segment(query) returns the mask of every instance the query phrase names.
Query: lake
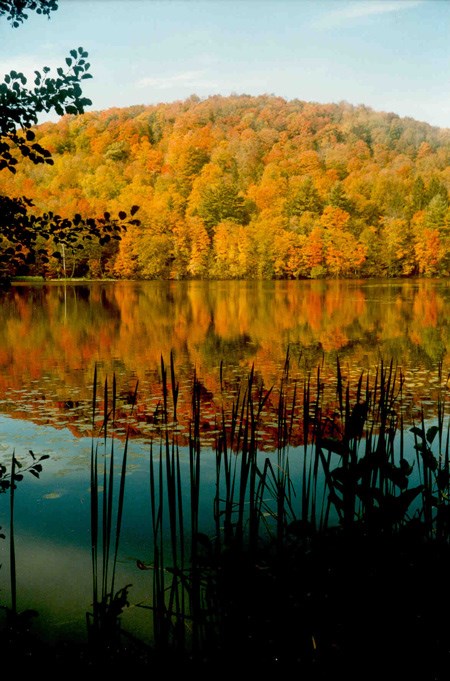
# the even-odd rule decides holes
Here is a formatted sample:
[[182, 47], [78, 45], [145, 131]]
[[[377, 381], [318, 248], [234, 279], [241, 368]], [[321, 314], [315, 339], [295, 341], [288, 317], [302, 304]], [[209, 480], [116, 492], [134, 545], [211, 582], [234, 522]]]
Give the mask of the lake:
[[[129, 437], [125, 510], [116, 584], [132, 584], [132, 606], [125, 611], [124, 624], [144, 638], [152, 638], [149, 611], [135, 605], [148, 603], [152, 591], [150, 571], [138, 570], [136, 561], [149, 562], [153, 553], [149, 499], [149, 451], [161, 434], [163, 395], [162, 367], [168, 372], [169, 404], [174, 385], [179, 384], [176, 420], [182, 472], [189, 467], [188, 448], [194, 374], [201, 391], [202, 478], [206, 488], [213, 490], [215, 472], [214, 451], [222, 405], [233, 405], [254, 365], [255, 384], [261, 391], [274, 387], [260, 430], [261, 449], [270, 455], [276, 450], [276, 397], [289, 350], [289, 375], [292, 385], [303, 385], [306, 376], [316, 377], [318, 366], [330, 405], [335, 401], [337, 359], [345, 379], [355, 386], [362, 372], [373, 377], [381, 361], [395, 365], [404, 379], [401, 409], [407, 424], [420, 417], [422, 408], [430, 419], [435, 413], [438, 396], [445, 390], [450, 369], [450, 284], [447, 280], [369, 281], [301, 281], [119, 282], [16, 284], [0, 294], [0, 460], [8, 466], [13, 453], [25, 466], [45, 455], [39, 477], [27, 474], [17, 487], [15, 513], [18, 607], [38, 610], [36, 628], [52, 638], [85, 633], [85, 616], [92, 602], [90, 523], [90, 461], [93, 438], [99, 434], [105, 401], [116, 381], [114, 438], [120, 462], [127, 432]], [[7, 493], [1, 499], [1, 525], [7, 537], [1, 543], [0, 591], [3, 604], [9, 605], [9, 507]], [[214, 495], [208, 491], [201, 501], [202, 531], [214, 531], [209, 519]], [[93, 430], [92, 412], [94, 371], [97, 379], [97, 434]], [[99, 437], [100, 456], [107, 457], [111, 441]], [[302, 445], [302, 435], [293, 435], [293, 451]], [[171, 354], [174, 362], [175, 382], [170, 377]]]

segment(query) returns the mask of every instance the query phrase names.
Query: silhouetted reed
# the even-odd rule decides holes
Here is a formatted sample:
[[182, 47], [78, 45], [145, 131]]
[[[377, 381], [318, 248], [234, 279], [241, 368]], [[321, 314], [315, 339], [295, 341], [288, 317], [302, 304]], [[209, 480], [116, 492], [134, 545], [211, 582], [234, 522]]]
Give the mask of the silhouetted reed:
[[[97, 367], [95, 367], [93, 386], [92, 412], [91, 471], [91, 485], [90, 489], [91, 509], [90, 517], [91, 523], [92, 589], [93, 598], [92, 611], [87, 613], [87, 623], [90, 649], [100, 658], [106, 654], [113, 656], [120, 647], [120, 617], [124, 609], [129, 605], [128, 598], [129, 584], [121, 587], [116, 591], [116, 572], [123, 513], [129, 437], [127, 431], [124, 443], [117, 491], [115, 476], [116, 454], [115, 424], [117, 392], [116, 379], [113, 375], [111, 398], [109, 394], [108, 379], [104, 383], [103, 406], [103, 415], [99, 432], [96, 436], [97, 424]], [[138, 384], [137, 383], [131, 405], [135, 405]], [[103, 455], [98, 453], [102, 443]]]
[[[450, 515], [449, 420], [446, 413], [448, 387], [439, 366], [439, 393], [435, 419], [425, 419], [423, 412], [417, 422], [404, 424], [404, 378], [400, 368], [381, 361], [373, 376], [362, 373], [352, 386], [338, 360], [334, 396], [326, 395], [323, 363], [299, 379], [288, 350], [278, 385], [265, 387], [251, 366], [246, 381], [238, 385], [231, 402], [223, 389], [224, 365], [220, 364], [221, 391], [215, 425], [216, 445], [204, 447], [202, 436], [203, 417], [202, 384], [195, 371], [192, 380], [188, 449], [179, 447], [178, 403], [180, 395], [172, 353], [169, 368], [161, 356], [161, 424], [149, 447], [149, 506], [153, 552], [151, 562], [139, 561], [136, 579], [151, 574], [150, 605], [136, 604], [151, 611], [153, 645], [139, 651], [139, 665], [169, 669], [176, 664], [220, 669], [247, 662], [255, 668], [299, 667], [304, 678], [318, 678], [329, 672], [347, 674], [377, 654], [373, 667], [414, 670], [414, 662], [429, 662], [424, 679], [439, 678], [448, 661], [447, 644], [450, 628], [445, 622], [437, 632], [424, 624], [439, 611], [440, 599], [450, 597], [445, 571], [450, 567]], [[102, 665], [108, 656], [120, 660], [122, 635], [121, 616], [129, 601], [131, 584], [116, 587], [116, 573], [126, 485], [129, 434], [120, 442], [115, 435], [117, 387], [113, 377], [111, 396], [107, 380], [104, 385], [102, 421], [98, 430], [97, 374], [95, 370], [92, 405], [91, 490], [92, 612], [87, 613], [89, 647]], [[12, 611], [16, 609], [14, 542], [10, 543]], [[273, 451], [265, 451], [264, 424], [273, 424], [276, 444]], [[214, 462], [213, 490], [204, 477], [204, 456]], [[118, 480], [115, 472], [118, 442], [123, 449]], [[437, 579], [440, 586], [432, 608], [429, 593]], [[14, 495], [11, 491], [11, 536], [13, 537]], [[415, 657], [406, 661], [408, 645], [414, 648]], [[12, 480], [17, 475], [13, 457]]]
[[[5, 493], [9, 491], [9, 560], [10, 582], [10, 606], [2, 605], [1, 607], [5, 612], [5, 629], [3, 633], [3, 642], [12, 658], [16, 657], [26, 659], [34, 656], [39, 647], [31, 632], [32, 626], [32, 620], [38, 613], [33, 609], [18, 610], [17, 603], [16, 541], [15, 536], [15, 499], [17, 484], [24, 479], [24, 473], [29, 473], [38, 479], [43, 469], [41, 462], [50, 457], [46, 455], [42, 455], [37, 458], [33, 451], [28, 452], [32, 462], [24, 463], [17, 458], [14, 449], [9, 470], [4, 464], [0, 464], [0, 493]], [[6, 535], [2, 531], [0, 539], [5, 539]]]
[[[205, 519], [198, 516], [201, 493], [201, 414], [200, 383], [193, 375], [189, 481], [181, 480], [176, 434], [169, 419], [157, 469], [151, 456], [151, 501], [155, 549], [154, 593], [155, 645], [182, 658], [226, 662], [231, 651], [234, 658], [270, 665], [282, 661], [301, 664], [312, 672], [314, 664], [333, 665], [334, 635], [328, 633], [331, 606], [319, 608], [321, 589], [351, 588], [351, 580], [360, 585], [355, 573], [358, 557], [363, 555], [364, 571], [371, 559], [377, 574], [380, 562], [396, 555], [395, 541], [401, 541], [404, 552], [413, 560], [415, 542], [448, 542], [449, 506], [448, 420], [445, 415], [445, 386], [439, 398], [437, 424], [427, 425], [424, 420], [409, 429], [415, 437], [415, 451], [405, 451], [402, 403], [404, 379], [400, 369], [381, 361], [373, 378], [362, 374], [354, 387], [347, 383], [338, 360], [336, 370], [336, 397], [333, 404], [325, 404], [321, 366], [315, 376], [308, 372], [301, 386], [290, 378], [290, 357], [288, 352], [279, 386], [267, 388], [255, 382], [254, 367], [250, 370], [245, 388], [239, 388], [228, 414], [223, 406], [217, 425], [219, 432], [216, 448], [216, 490], [213, 504], [215, 534], [204, 533]], [[277, 450], [270, 455], [264, 454], [259, 429], [262, 418], [274, 418], [265, 408], [276, 392]], [[343, 573], [341, 584], [331, 584], [325, 568]], [[171, 376], [174, 415], [178, 393], [171, 356]], [[190, 502], [189, 524], [182, 510], [182, 487]], [[163, 538], [163, 504], [169, 517], [170, 536]], [[303, 446], [291, 445], [297, 427], [303, 428]], [[167, 415], [167, 375], [162, 361], [164, 404]], [[381, 589], [387, 575], [378, 578], [377, 589]], [[439, 445], [438, 456], [432, 450], [436, 441]], [[184, 550], [186, 543], [191, 547], [188, 558]], [[337, 598], [333, 592], [329, 604]]]

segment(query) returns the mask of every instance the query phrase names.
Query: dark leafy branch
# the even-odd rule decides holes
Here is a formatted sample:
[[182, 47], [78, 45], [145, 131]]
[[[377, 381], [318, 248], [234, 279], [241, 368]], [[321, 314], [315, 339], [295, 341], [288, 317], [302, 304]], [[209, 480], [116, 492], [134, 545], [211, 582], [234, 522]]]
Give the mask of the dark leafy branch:
[[85, 112], [85, 107], [92, 104], [90, 99], [83, 97], [80, 81], [93, 77], [89, 72], [90, 65], [87, 59], [88, 53], [82, 48], [70, 50], [70, 57], [66, 58], [67, 69], [58, 68], [56, 77], [51, 77], [49, 67], [43, 67], [42, 72], [35, 70], [34, 88], [27, 89], [27, 79], [24, 74], [13, 70], [4, 77], [4, 82], [0, 84], [0, 170], [6, 168], [14, 173], [18, 161], [12, 150], [17, 149], [22, 156], [28, 158], [35, 164], [42, 163], [53, 164], [50, 152], [34, 141], [35, 133], [31, 128], [38, 123], [39, 114], [55, 111], [58, 115], [71, 114], [75, 115]]
[[58, 0], [0, 0], [0, 17], [6, 15], [6, 19], [10, 22], [13, 28], [17, 28], [24, 20], [28, 19], [27, 11], [34, 11], [38, 14], [46, 16], [50, 19], [50, 12], [58, 10]]
[[16, 483], [22, 480], [25, 472], [28, 472], [38, 479], [42, 470], [42, 466], [41, 462], [49, 458], [49, 455], [41, 455], [38, 459], [32, 450], [28, 450], [32, 461], [28, 465], [24, 464], [14, 456], [14, 470], [8, 470], [6, 466], [2, 463], [0, 463], [0, 493], [3, 493], [10, 489], [12, 484], [16, 489]]
[[[81, 81], [91, 78], [88, 54], [82, 46], [70, 51], [70, 55], [65, 60], [65, 68], [57, 67], [56, 76], [50, 74], [50, 68], [45, 65], [41, 71], [35, 71], [33, 87], [29, 88], [25, 74], [13, 70], [6, 74], [0, 86], [0, 171], [6, 169], [15, 174], [19, 158], [28, 159], [35, 164], [53, 164], [51, 153], [37, 142], [33, 127], [38, 124], [40, 114], [54, 111], [59, 115], [76, 115], [84, 113], [86, 107], [93, 103], [82, 94]], [[103, 246], [115, 239], [119, 240], [128, 225], [136, 225], [140, 222], [133, 218], [139, 207], [132, 206], [129, 218], [125, 211], [120, 211], [117, 218], [106, 213], [101, 217], [83, 217], [79, 214], [69, 218], [49, 212], [37, 215], [31, 210], [34, 206], [31, 198], [0, 196], [0, 278], [6, 279], [36, 263], [44, 264], [49, 262], [50, 258], [63, 259], [66, 245], [71, 251], [84, 248], [83, 243], [94, 240]], [[0, 0], [0, 18], [4, 15], [15, 29], [28, 17], [27, 11], [34, 11], [49, 18], [51, 13], [59, 8], [57, 0]]]
[[58, 0], [0, 0], [0, 17], [5, 16], [13, 28], [17, 28], [24, 20], [28, 19], [27, 11], [34, 11], [38, 14], [50, 18], [50, 13], [58, 9]]
[[139, 221], [134, 217], [139, 206], [132, 206], [129, 216], [125, 211], [120, 211], [116, 218], [105, 212], [102, 217], [92, 218], [83, 218], [79, 213], [70, 218], [49, 212], [41, 215], [30, 214], [28, 209], [34, 205], [27, 197], [17, 198], [0, 197], [0, 276], [12, 276], [18, 269], [35, 264], [38, 258], [41, 263], [46, 264], [51, 258], [62, 259], [60, 247], [64, 246], [73, 249], [83, 249], [83, 242], [95, 240], [102, 246], [107, 244], [112, 240], [118, 240], [129, 225], [139, 225]]

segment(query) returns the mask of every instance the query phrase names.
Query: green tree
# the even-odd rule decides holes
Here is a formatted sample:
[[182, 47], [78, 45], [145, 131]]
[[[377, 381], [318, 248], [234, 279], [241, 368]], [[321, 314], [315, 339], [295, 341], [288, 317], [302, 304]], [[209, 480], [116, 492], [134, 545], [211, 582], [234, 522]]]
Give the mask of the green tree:
[[304, 212], [309, 212], [317, 214], [321, 214], [323, 207], [323, 203], [317, 190], [310, 176], [307, 176], [287, 206], [289, 215], [296, 216], [301, 216]]
[[427, 189], [428, 201], [429, 203], [435, 196], [439, 195], [448, 205], [449, 196], [448, 198], [448, 191], [446, 187], [438, 177], [434, 176], [431, 180]]
[[425, 213], [426, 215], [426, 223], [428, 227], [441, 229], [444, 226], [448, 208], [448, 203], [441, 193], [436, 193], [427, 205]]
[[331, 189], [328, 198], [328, 203], [332, 206], [339, 208], [351, 214], [354, 212], [355, 208], [353, 201], [351, 201], [345, 192], [340, 182], [336, 182]]
[[427, 194], [425, 188], [425, 184], [422, 177], [419, 175], [414, 181], [412, 191], [411, 204], [411, 208], [412, 214], [424, 209], [427, 203]]
[[211, 235], [213, 228], [221, 222], [228, 220], [244, 225], [248, 224], [250, 217], [250, 206], [240, 194], [236, 185], [223, 182], [212, 186], [208, 186], [203, 192], [202, 199], [198, 208], [198, 215], [202, 218], [207, 229]]

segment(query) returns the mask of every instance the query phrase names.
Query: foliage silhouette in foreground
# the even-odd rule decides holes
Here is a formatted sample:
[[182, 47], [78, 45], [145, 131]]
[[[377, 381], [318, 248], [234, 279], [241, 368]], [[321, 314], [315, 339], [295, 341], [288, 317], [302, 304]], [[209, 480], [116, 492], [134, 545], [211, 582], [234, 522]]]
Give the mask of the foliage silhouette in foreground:
[[[40, 114], [54, 112], [60, 116], [81, 114], [92, 104], [91, 100], [83, 96], [81, 82], [92, 77], [88, 60], [88, 52], [81, 46], [70, 51], [70, 55], [65, 59], [65, 69], [58, 66], [55, 77], [47, 65], [40, 71], [35, 70], [33, 86], [29, 88], [27, 77], [21, 72], [11, 69], [0, 84], [0, 170], [16, 173], [16, 167], [20, 159], [28, 159], [34, 164], [53, 164], [51, 153], [35, 140], [36, 135], [33, 129], [38, 123]], [[102, 217], [83, 217], [79, 214], [67, 218], [49, 211], [37, 215], [31, 211], [34, 203], [27, 197], [0, 196], [0, 277], [7, 279], [16, 274], [27, 274], [33, 266], [45, 274], [46, 265], [52, 257], [63, 262], [63, 273], [65, 277], [65, 250], [82, 249], [87, 242], [95, 238], [101, 246], [114, 239], [119, 240], [129, 224], [138, 225], [139, 221], [133, 218], [138, 206], [131, 207], [131, 219], [127, 220], [127, 213], [121, 210], [115, 219], [106, 210]], [[23, 2], [0, 2], [0, 13], [16, 27], [28, 17], [24, 10], [29, 9], [48, 16], [59, 7], [54, 0], [27, 0]]]
[[58, 0], [0, 0], [0, 17], [5, 16], [13, 28], [18, 28], [28, 17], [27, 11], [34, 11], [38, 14], [41, 14], [50, 18], [50, 12], [58, 10]]
[[[330, 405], [325, 400], [322, 367], [306, 372], [302, 382], [291, 377], [292, 358], [288, 352], [278, 386], [264, 387], [252, 366], [245, 384], [237, 385], [231, 405], [221, 393], [215, 445], [202, 446], [202, 384], [194, 372], [191, 388], [190, 436], [187, 451], [178, 446], [180, 390], [172, 354], [169, 370], [161, 357], [161, 422], [149, 451], [149, 513], [154, 555], [137, 560], [136, 579], [150, 579], [149, 607], [153, 624], [154, 644], [140, 647], [135, 659], [119, 618], [131, 599], [129, 586], [115, 588], [115, 574], [124, 505], [127, 451], [133, 444], [126, 433], [119, 476], [115, 484], [115, 422], [117, 391], [114, 378], [111, 395], [105, 381], [101, 425], [104, 461], [93, 439], [91, 458], [91, 540], [93, 576], [93, 611], [88, 618], [90, 660], [113, 667], [123, 659], [125, 669], [218, 669], [249, 663], [256, 670], [297, 668], [305, 679], [325, 678], [331, 674], [359, 678], [369, 662], [378, 675], [389, 669], [416, 679], [446, 679], [450, 625], [445, 620], [432, 627], [450, 591], [446, 577], [450, 564], [449, 489], [449, 421], [445, 411], [447, 386], [440, 382], [437, 423], [403, 424], [404, 377], [397, 367], [382, 362], [372, 377], [361, 375], [355, 386], [349, 383], [339, 362], [336, 371], [336, 396]], [[277, 423], [275, 451], [264, 451], [261, 424]], [[202, 458], [207, 456], [215, 462], [212, 491], [202, 473]], [[94, 379], [93, 428], [97, 420], [97, 387]], [[205, 514], [204, 493], [209, 493], [211, 514]], [[414, 435], [414, 445], [405, 447], [406, 433]], [[220, 365], [220, 383], [223, 387], [224, 366]], [[137, 386], [130, 404], [136, 404]]]
[[[25, 473], [29, 473], [38, 479], [42, 471], [41, 461], [48, 459], [50, 455], [41, 455], [38, 459], [33, 451], [29, 449], [29, 454], [32, 460], [28, 465], [23, 463], [17, 458], [14, 450], [11, 460], [11, 465], [9, 471], [4, 464], [0, 464], [0, 493], [9, 493], [10, 500], [9, 509], [9, 552], [11, 603], [10, 607], [1, 606], [6, 613], [6, 627], [9, 649], [14, 656], [27, 656], [35, 645], [31, 632], [32, 619], [39, 614], [34, 610], [28, 609], [17, 611], [17, 586], [16, 563], [15, 534], [14, 524], [15, 520], [15, 495], [18, 482], [22, 481]], [[5, 540], [5, 534], [1, 533], [0, 538]]]
[[[200, 443], [201, 414], [200, 387], [195, 376], [192, 388], [192, 425], [190, 446], [189, 512], [182, 491], [187, 482], [180, 477], [180, 452], [167, 407], [166, 431], [159, 454], [151, 458], [151, 494], [155, 552], [153, 609], [156, 648], [164, 659], [177, 655], [181, 665], [192, 659], [225, 666], [239, 660], [263, 669], [297, 666], [309, 679], [317, 673], [355, 670], [377, 650], [377, 669], [390, 664], [414, 671], [427, 661], [431, 678], [441, 678], [448, 627], [431, 634], [425, 622], [431, 613], [427, 583], [437, 569], [442, 577], [450, 564], [448, 522], [449, 476], [448, 443], [439, 459], [432, 451], [433, 442], [448, 440], [448, 422], [441, 419], [438, 426], [411, 427], [416, 440], [416, 461], [404, 450], [402, 406], [404, 380], [400, 370], [381, 363], [371, 383], [362, 374], [355, 388], [347, 384], [338, 361], [336, 403], [332, 413], [322, 401], [322, 382], [319, 366], [315, 386], [311, 376], [306, 377], [302, 392], [290, 379], [288, 355], [278, 394], [278, 405], [267, 409], [270, 390], [256, 384], [252, 368], [246, 388], [238, 393], [230, 414], [223, 413], [216, 448], [216, 491], [213, 507], [217, 531], [204, 533], [205, 518], [200, 516], [202, 449]], [[278, 416], [278, 451], [271, 457], [261, 452], [257, 426], [261, 419], [273, 420], [272, 408]], [[290, 439], [298, 424], [303, 424], [304, 447], [291, 447]], [[414, 662], [404, 658], [411, 644], [417, 652]], [[169, 395], [167, 376], [162, 363], [163, 393]], [[439, 406], [442, 417], [446, 390], [442, 389]], [[165, 540], [163, 517], [170, 519]], [[179, 391], [176, 387], [173, 402], [174, 414]], [[172, 387], [178, 386], [172, 372]]]
[[[131, 583], [116, 590], [115, 580], [123, 512], [127, 466], [129, 436], [127, 431], [123, 452], [117, 491], [115, 482], [116, 448], [115, 428], [117, 395], [117, 388], [115, 376], [113, 377], [111, 399], [107, 379], [105, 379], [103, 399], [104, 411], [100, 432], [103, 442], [103, 464], [99, 452], [100, 440], [95, 438], [97, 411], [97, 366], [94, 372], [94, 384], [92, 406], [91, 481], [91, 544], [93, 587], [93, 595], [92, 612], [87, 613], [87, 625], [90, 645], [95, 655], [101, 658], [108, 652], [111, 656], [120, 646], [120, 618], [125, 608], [129, 606], [128, 594]], [[138, 384], [137, 383], [131, 403], [135, 405]]]

